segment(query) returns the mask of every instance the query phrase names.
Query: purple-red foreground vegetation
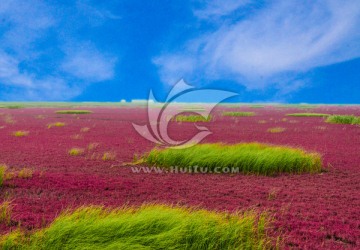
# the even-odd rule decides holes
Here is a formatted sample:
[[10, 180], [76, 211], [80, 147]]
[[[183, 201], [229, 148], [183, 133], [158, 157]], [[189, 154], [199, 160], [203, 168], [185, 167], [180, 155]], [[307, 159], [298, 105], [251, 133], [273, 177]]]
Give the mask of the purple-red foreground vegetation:
[[[133, 173], [130, 167], [120, 166], [124, 163], [132, 161], [134, 154], [140, 155], [153, 148], [154, 144], [141, 137], [133, 128], [131, 123], [143, 124], [147, 123], [146, 109], [140, 107], [86, 108], [94, 113], [81, 115], [55, 114], [56, 108], [0, 109], [0, 164], [5, 164], [9, 167], [8, 171], [18, 171], [24, 168], [28, 168], [34, 171], [31, 178], [12, 178], [5, 180], [0, 193], [0, 201], [12, 201], [11, 223], [0, 223], [1, 234], [20, 227], [26, 230], [42, 227], [49, 224], [62, 210], [92, 204], [116, 207], [126, 204], [135, 205], [158, 202], [202, 207], [213, 210], [244, 210], [252, 208], [269, 211], [275, 218], [270, 234], [281, 235], [284, 247], [299, 249], [327, 249], [360, 248], [360, 127], [352, 125], [327, 124], [322, 117], [286, 117], [286, 113], [305, 112], [294, 108], [283, 108], [269, 107], [256, 109], [241, 107], [218, 107], [213, 114], [215, 119], [205, 124], [213, 133], [204, 142], [224, 142], [228, 143], [257, 142], [298, 147], [311, 151], [317, 151], [322, 155], [326, 172], [318, 174], [282, 175], [275, 177], [236, 174], [232, 175], [208, 174], [181, 174]], [[177, 139], [189, 139], [197, 132], [193, 123], [179, 123], [171, 122], [170, 135]], [[326, 106], [313, 109], [309, 112], [360, 115], [360, 107], [347, 107]], [[256, 112], [256, 116], [246, 117], [226, 117], [221, 115], [224, 110], [229, 111], [249, 111]], [[20, 130], [29, 131], [28, 137], [13, 137], [12, 132]], [[73, 148], [84, 148], [84, 153], [71, 157], [68, 152]], [[281, 127], [286, 129], [281, 133], [268, 133], [268, 128]], [[47, 128], [50, 123], [62, 122], [67, 126]], [[104, 154], [111, 154], [111, 159], [103, 160]]]

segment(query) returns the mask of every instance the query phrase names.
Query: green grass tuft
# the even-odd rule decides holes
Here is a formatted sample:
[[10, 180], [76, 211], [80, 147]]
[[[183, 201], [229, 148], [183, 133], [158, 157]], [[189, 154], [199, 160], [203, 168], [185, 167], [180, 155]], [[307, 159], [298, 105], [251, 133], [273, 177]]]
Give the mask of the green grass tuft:
[[171, 168], [172, 167], [190, 168], [196, 166], [202, 169], [201, 172], [214, 173], [251, 173], [265, 175], [276, 175], [282, 173], [302, 173], [307, 172], [314, 173], [322, 171], [322, 163], [321, 156], [316, 153], [308, 153], [303, 150], [294, 148], [255, 143], [247, 143], [230, 145], [229, 144], [199, 144], [189, 148], [181, 149], [161, 149], [155, 148], [148, 153], [143, 157], [142, 161], [148, 164]]
[[0, 223], [4, 223], [8, 225], [9, 225], [11, 221], [12, 207], [10, 201], [3, 201], [0, 205]]
[[326, 122], [330, 123], [339, 124], [348, 124], [355, 125], [360, 124], [360, 116], [348, 115], [331, 115], [333, 116], [329, 116], [326, 120]]
[[181, 122], [210, 122], [212, 120], [212, 116], [210, 115], [204, 118], [203, 116], [199, 115], [178, 115], [174, 117], [173, 116], [172, 121]]
[[114, 152], [105, 152], [102, 157], [102, 160], [105, 161], [114, 161], [116, 158], [116, 153]]
[[71, 148], [68, 152], [70, 156], [78, 156], [84, 154], [85, 150], [82, 148]]
[[24, 137], [29, 135], [29, 131], [16, 131], [12, 133], [13, 136], [18, 137]]
[[3, 184], [3, 182], [5, 178], [5, 174], [7, 169], [7, 166], [2, 164], [0, 164], [0, 188]]
[[287, 116], [300, 117], [326, 117], [330, 116], [329, 114], [317, 113], [295, 113], [291, 114], [287, 114]]
[[88, 110], [59, 110], [55, 112], [58, 114], [89, 114], [93, 113], [92, 111]]
[[273, 133], [281, 133], [285, 131], [287, 129], [280, 127], [275, 127], [274, 128], [270, 128], [266, 131], [268, 132]]
[[54, 123], [48, 124], [48, 127], [49, 129], [53, 127], [62, 127], [66, 125], [65, 123], [61, 122], [56, 122]]
[[269, 249], [273, 247], [274, 241], [267, 235], [266, 231], [270, 223], [269, 216], [264, 213], [247, 212], [230, 214], [213, 212], [180, 207], [174, 207], [163, 205], [145, 205], [138, 208], [123, 208], [115, 210], [111, 210], [98, 207], [85, 207], [72, 212], [66, 212], [60, 215], [49, 227], [30, 234], [22, 233], [18, 230], [2, 237], [0, 244], [1, 249], [97, 249], [180, 249], [220, 249]]
[[24, 168], [20, 170], [17, 176], [18, 178], [25, 179], [31, 178], [33, 175], [33, 170], [28, 168]]
[[244, 117], [249, 116], [253, 116], [256, 114], [253, 112], [223, 112], [222, 115], [225, 116], [246, 116]]

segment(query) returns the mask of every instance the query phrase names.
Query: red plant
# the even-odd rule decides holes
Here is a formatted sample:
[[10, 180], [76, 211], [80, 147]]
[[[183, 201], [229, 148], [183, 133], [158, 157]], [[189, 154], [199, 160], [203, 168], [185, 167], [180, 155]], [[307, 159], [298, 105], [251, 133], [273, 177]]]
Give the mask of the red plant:
[[[102, 156], [104, 152], [114, 152], [118, 164], [132, 161], [134, 154], [143, 154], [155, 146], [137, 134], [133, 128], [131, 122], [139, 124], [147, 122], [146, 110], [141, 108], [124, 107], [119, 109], [107, 108], [93, 108], [93, 114], [82, 119], [77, 119], [73, 116], [65, 116], [61, 119], [68, 125], [60, 129], [45, 129], [44, 124], [55, 123], [59, 119], [54, 113], [56, 109], [30, 109], [5, 111], [18, 122], [5, 126], [0, 132], [0, 163], [6, 163], [11, 170], [18, 171], [25, 167], [29, 167], [34, 170], [32, 178], [27, 179], [13, 178], [5, 182], [0, 193], [0, 200], [12, 199], [12, 223], [0, 223], [0, 231], [5, 232], [20, 225], [24, 229], [38, 228], [50, 223], [56, 215], [65, 208], [93, 204], [115, 207], [130, 204], [134, 205], [153, 202], [193, 205], [216, 210], [232, 210], [255, 208], [268, 211], [276, 216], [271, 233], [275, 235], [281, 235], [285, 248], [317, 249], [360, 248], [360, 204], [359, 193], [360, 187], [359, 158], [360, 146], [359, 127], [324, 123], [323, 118], [303, 117], [291, 117], [291, 122], [282, 120], [286, 114], [300, 112], [294, 108], [282, 109], [269, 107], [256, 110], [257, 115], [252, 117], [241, 117], [235, 121], [232, 117], [225, 117], [221, 115], [223, 111], [252, 111], [252, 108], [218, 108], [213, 114], [216, 120], [205, 124], [214, 133], [205, 139], [205, 142], [224, 142], [228, 143], [257, 142], [301, 147], [307, 150], [321, 153], [328, 171], [320, 174], [284, 175], [273, 177], [246, 175], [179, 174], [133, 173], [130, 167], [112, 167], [114, 161], [104, 161], [99, 157], [91, 158], [92, 153]], [[171, 123], [168, 134], [174, 139], [187, 139], [192, 137], [197, 130], [192, 123]], [[79, 132], [84, 127], [92, 128], [90, 133], [83, 133], [83, 139], [76, 141], [76, 146], [86, 149], [84, 155], [77, 157], [69, 157], [67, 150], [75, 145], [70, 136]], [[356, 107], [333, 107], [316, 108], [313, 112], [323, 113], [360, 115], [360, 109]], [[31, 131], [31, 135], [20, 140], [8, 135], [17, 130]], [[268, 127], [282, 127], [287, 130], [283, 133], [267, 133]], [[95, 142], [100, 143], [89, 151], [88, 145]], [[44, 119], [35, 119], [38, 114], [44, 115]]]

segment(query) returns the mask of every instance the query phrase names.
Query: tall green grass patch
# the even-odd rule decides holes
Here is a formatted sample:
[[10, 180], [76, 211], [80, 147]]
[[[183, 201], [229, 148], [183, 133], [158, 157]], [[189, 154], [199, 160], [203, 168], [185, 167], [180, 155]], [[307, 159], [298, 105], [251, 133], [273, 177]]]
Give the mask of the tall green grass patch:
[[317, 113], [295, 113], [291, 114], [287, 114], [287, 116], [300, 117], [326, 117], [330, 116], [329, 114]]
[[55, 112], [58, 114], [90, 114], [93, 112], [89, 110], [59, 110]]
[[2, 186], [5, 178], [5, 174], [7, 169], [7, 166], [5, 165], [0, 164], [0, 187]]
[[314, 173], [322, 171], [322, 163], [321, 156], [316, 153], [310, 153], [300, 149], [281, 146], [275, 146], [257, 143], [247, 143], [230, 145], [217, 143], [215, 144], [199, 144], [189, 148], [179, 149], [170, 149], [172, 148], [161, 149], [155, 148], [148, 153], [143, 157], [142, 161], [148, 164], [171, 168], [172, 167], [190, 168], [197, 166], [202, 172], [211, 173], [246, 173], [272, 176], [282, 173], [303, 173], [307, 172]]
[[6, 200], [0, 204], [0, 223], [4, 223], [8, 225], [10, 225], [11, 219], [12, 209], [11, 202]]
[[236, 112], [231, 111], [227, 112], [223, 112], [222, 115], [225, 116], [253, 116], [256, 114], [253, 112]]
[[200, 115], [177, 115], [171, 119], [173, 120], [171, 121], [182, 122], [210, 122], [212, 119], [212, 115], [208, 115], [207, 117], [204, 117]]
[[330, 123], [339, 124], [351, 124], [353, 125], [360, 124], [360, 116], [348, 115], [331, 115], [333, 116], [329, 116], [326, 120], [326, 122]]
[[180, 207], [173, 207], [162, 205], [146, 205], [139, 208], [123, 208], [115, 210], [110, 210], [99, 207], [85, 207], [72, 212], [66, 212], [61, 215], [47, 228], [26, 235], [18, 231], [3, 236], [0, 242], [2, 249], [111, 249], [125, 250], [130, 249], [212, 249], [216, 250], [231, 249], [272, 249], [274, 243], [266, 232], [270, 222], [268, 215], [251, 211], [242, 213], [220, 213]]

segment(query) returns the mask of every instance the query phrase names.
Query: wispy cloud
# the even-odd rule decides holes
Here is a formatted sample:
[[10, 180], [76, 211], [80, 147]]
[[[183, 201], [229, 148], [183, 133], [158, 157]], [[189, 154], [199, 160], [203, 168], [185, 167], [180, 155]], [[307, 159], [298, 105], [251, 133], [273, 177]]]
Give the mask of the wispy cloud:
[[111, 19], [120, 19], [121, 17], [115, 14], [108, 9], [104, 8], [98, 8], [94, 7], [92, 1], [88, 0], [79, 0], [76, 2], [76, 6], [80, 13], [81, 13], [89, 18], [90, 16], [92, 24], [99, 24], [106, 20]]
[[82, 44], [74, 46], [73, 44], [68, 48], [66, 50], [66, 56], [61, 66], [64, 71], [71, 75], [83, 80], [90, 82], [98, 82], [108, 80], [114, 78], [114, 69], [116, 61], [116, 57], [112, 56], [106, 55], [100, 52], [95, 48], [87, 43]]
[[[272, 85], [293, 91], [305, 85], [291, 82], [301, 74], [317, 67], [334, 64], [356, 58], [360, 56], [360, 46], [359, 42], [360, 34], [360, 6], [358, 2], [349, 0], [339, 1], [334, 0], [318, 1], [302, 1], [301, 3], [292, 1], [275, 1], [264, 5], [256, 9], [252, 8], [251, 15], [244, 16], [239, 20], [235, 19], [239, 9], [245, 11], [250, 1], [222, 1], [221, 5], [215, 0], [209, 2], [208, 6], [194, 12], [199, 18], [199, 22], [211, 21], [215, 15], [220, 21], [204, 35], [190, 39], [182, 51], [170, 51], [157, 57], [154, 61], [159, 67], [160, 74], [166, 82], [170, 79], [177, 79], [183, 77], [191, 79], [199, 73], [206, 80], [228, 79], [237, 81], [250, 89], [262, 89]], [[187, 63], [185, 72], [172, 66], [176, 61], [182, 66], [182, 60]]]
[[18, 55], [17, 56], [25, 57], [34, 56], [28, 51], [33, 47], [33, 42], [42, 37], [47, 30], [55, 25], [55, 19], [50, 13], [52, 12], [51, 8], [42, 1], [30, 1], [8, 0], [2, 0], [0, 6], [0, 14], [2, 18], [2, 22], [0, 25], [3, 31], [0, 37], [1, 44], [1, 48], [10, 50]]
[[214, 0], [210, 1], [204, 0], [203, 1], [199, 1], [198, 5], [200, 5], [198, 7], [194, 9], [194, 15], [201, 19], [205, 19], [216, 20], [219, 18], [224, 17], [245, 6], [251, 3], [251, 0], [227, 0], [224, 4], [224, 0]]
[[[91, 83], [112, 79], [114, 74], [116, 59], [115, 57], [98, 49], [94, 44], [71, 37], [75, 32], [71, 30], [77, 28], [68, 24], [66, 18], [70, 10], [48, 4], [42, 0], [29, 1], [11, 0], [2, 0], [0, 6], [0, 14], [2, 18], [0, 25], [0, 100], [64, 100], [72, 98], [78, 95]], [[103, 19], [110, 18], [105, 10], [97, 12]], [[81, 15], [95, 15], [88, 10]], [[60, 15], [57, 11], [57, 7], [62, 10]], [[90, 11], [94, 12], [97, 8], [93, 7]], [[79, 11], [74, 11], [76, 16]], [[44, 63], [50, 61], [51, 63]]]
[[32, 87], [33, 83], [32, 76], [26, 73], [21, 73], [18, 67], [20, 63], [20, 61], [13, 57], [7, 54], [2, 51], [0, 51], [0, 81], [5, 85], [14, 85], [20, 87]]
[[[195, 80], [194, 75], [195, 65], [198, 60], [190, 55], [180, 54], [165, 54], [167, 55], [162, 55], [153, 59], [153, 63], [159, 67], [159, 73], [162, 81], [168, 84], [174, 84], [180, 80], [184, 75], [188, 76], [187, 80]], [[192, 79], [189, 79], [190, 75]]]
[[0, 83], [1, 89], [0, 94], [2, 100], [10, 100], [17, 101], [30, 100], [34, 101], [43, 100], [63, 100], [71, 98], [81, 93], [81, 87], [75, 84], [70, 84], [61, 78], [50, 75], [43, 76], [39, 76], [35, 74], [20, 70], [21, 61], [1, 51], [0, 52]]

